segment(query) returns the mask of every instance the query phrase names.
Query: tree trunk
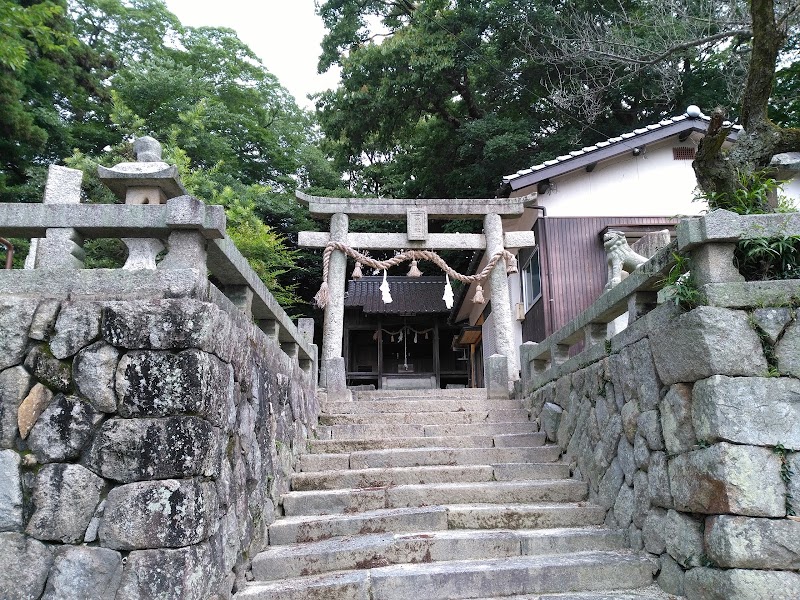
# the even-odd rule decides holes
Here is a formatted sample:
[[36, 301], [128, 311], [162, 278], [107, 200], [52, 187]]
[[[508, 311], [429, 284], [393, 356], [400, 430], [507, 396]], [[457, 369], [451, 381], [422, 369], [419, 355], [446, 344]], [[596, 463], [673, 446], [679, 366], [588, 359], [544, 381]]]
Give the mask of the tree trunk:
[[768, 105], [774, 82], [777, 57], [786, 39], [785, 19], [776, 20], [774, 0], [751, 0], [752, 30], [752, 48], [747, 80], [742, 99], [741, 122], [743, 128], [732, 150], [728, 153], [721, 147], [731, 128], [723, 126], [724, 111], [716, 108], [706, 137], [701, 142], [693, 165], [700, 189], [708, 196], [730, 194], [742, 185], [742, 177], [767, 168], [773, 156], [777, 153], [800, 149], [800, 129], [781, 129], [770, 121], [768, 115]]

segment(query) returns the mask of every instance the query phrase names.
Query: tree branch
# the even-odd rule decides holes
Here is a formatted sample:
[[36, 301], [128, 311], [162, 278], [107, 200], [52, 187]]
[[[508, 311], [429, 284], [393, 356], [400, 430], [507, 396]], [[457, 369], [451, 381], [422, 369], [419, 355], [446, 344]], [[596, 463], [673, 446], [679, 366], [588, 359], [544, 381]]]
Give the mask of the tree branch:
[[638, 59], [589, 49], [590, 55], [600, 56], [621, 62], [632, 64], [639, 66], [651, 66], [664, 60], [674, 54], [683, 50], [700, 46], [732, 37], [751, 37], [753, 32], [749, 29], [738, 29], [718, 33], [701, 38], [695, 39], [672, 46], [665, 51], [649, 59]]

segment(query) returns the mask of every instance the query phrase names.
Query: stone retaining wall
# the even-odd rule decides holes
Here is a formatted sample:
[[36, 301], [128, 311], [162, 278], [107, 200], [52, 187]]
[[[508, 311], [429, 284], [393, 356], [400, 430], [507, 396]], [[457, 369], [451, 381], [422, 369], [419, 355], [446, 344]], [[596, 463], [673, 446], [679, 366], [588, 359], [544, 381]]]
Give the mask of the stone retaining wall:
[[267, 545], [267, 527], [280, 512], [279, 499], [287, 490], [297, 454], [304, 450], [319, 409], [310, 377], [270, 339], [244, 317], [222, 310], [214, 304], [192, 299], [143, 300], [122, 302], [42, 300], [6, 296], [0, 300], [0, 598], [6, 600], [40, 598], [115, 598], [119, 600], [149, 598], [227, 598], [245, 578], [250, 558]]
[[741, 310], [704, 306], [682, 314], [674, 305], [663, 304], [607, 343], [605, 357], [543, 386], [524, 399], [550, 440], [560, 445], [566, 461], [572, 463], [574, 477], [589, 482], [590, 500], [606, 509], [606, 525], [624, 530], [633, 549], [652, 553], [659, 564], [658, 583], [667, 592], [697, 600], [800, 599], [800, 522], [791, 515], [800, 514], [800, 321], [796, 310], [782, 307]]

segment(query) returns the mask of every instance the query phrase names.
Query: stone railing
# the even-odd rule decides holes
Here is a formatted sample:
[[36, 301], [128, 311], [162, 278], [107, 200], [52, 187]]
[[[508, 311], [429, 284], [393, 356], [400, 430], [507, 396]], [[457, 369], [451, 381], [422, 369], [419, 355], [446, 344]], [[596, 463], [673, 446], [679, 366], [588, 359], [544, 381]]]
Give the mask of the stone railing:
[[[0, 237], [33, 237], [32, 269], [0, 270], [0, 598], [11, 600], [39, 598], [227, 599], [246, 582], [252, 557], [267, 546], [268, 526], [282, 513], [282, 496], [289, 491], [291, 475], [316, 426], [319, 407], [316, 391], [316, 349], [308, 320], [295, 327], [225, 234], [224, 210], [182, 195], [154, 205], [0, 204]], [[122, 237], [130, 250], [125, 269], [81, 269], [83, 239]], [[51, 178], [45, 197], [57, 187]], [[70, 193], [79, 191], [79, 173]], [[165, 247], [163, 261], [156, 255]]]
[[[697, 600], [800, 598], [800, 506], [800, 326], [797, 309], [800, 304], [800, 280], [745, 282], [732, 264], [737, 239], [800, 235], [800, 214], [741, 216], [718, 210], [704, 217], [679, 223], [677, 242], [601, 297], [588, 311], [541, 344], [523, 344], [524, 401], [550, 441], [558, 444], [575, 477], [589, 483], [590, 500], [606, 508], [606, 525], [625, 531], [631, 548], [652, 553], [659, 583], [667, 592]], [[655, 295], [674, 251], [689, 254], [693, 276], [705, 303], [685, 312], [673, 302], [656, 303]], [[629, 327], [607, 341], [602, 334], [606, 322], [626, 309], [633, 309]], [[568, 348], [580, 339], [588, 346], [570, 358]]]
[[[521, 364], [522, 390], [528, 392], [564, 374], [591, 363], [612, 351], [618, 350], [620, 344], [629, 339], [630, 334], [608, 339], [608, 324], [627, 312], [629, 325], [643, 317], [658, 304], [658, 292], [663, 287], [666, 275], [675, 264], [675, 252], [689, 257], [694, 281], [706, 305], [732, 308], [782, 305], [797, 294], [796, 284], [791, 280], [746, 282], [732, 262], [736, 241], [741, 239], [770, 238], [785, 236], [800, 236], [800, 213], [740, 216], [725, 210], [717, 210], [703, 217], [684, 220], [677, 225], [677, 240], [659, 251], [646, 263], [637, 269], [618, 285], [605, 293], [586, 310], [541, 343], [526, 343], [521, 348]], [[570, 350], [578, 343], [584, 343], [583, 351], [576, 355]]]
[[[220, 206], [209, 206], [189, 195], [170, 199], [163, 205], [9, 204], [0, 204], [0, 237], [25, 237], [38, 239], [36, 270], [17, 270], [0, 273], [0, 289], [11, 294], [23, 291], [49, 297], [93, 296], [101, 289], [104, 297], [126, 299], [168, 296], [181, 296], [212, 300], [225, 308], [235, 307], [254, 322], [266, 335], [278, 341], [283, 351], [296, 360], [312, 379], [316, 376], [317, 350], [312, 344], [313, 324], [304, 319], [299, 329], [277, 302], [226, 234], [224, 209]], [[155, 257], [163, 246], [160, 242], [151, 250], [154, 269], [82, 270], [83, 240], [96, 238], [166, 239], [166, 255], [156, 268]], [[219, 288], [208, 282], [207, 273], [220, 284]], [[55, 277], [53, 271], [66, 271], [62, 277]], [[201, 277], [193, 277], [191, 270], [200, 271]]]

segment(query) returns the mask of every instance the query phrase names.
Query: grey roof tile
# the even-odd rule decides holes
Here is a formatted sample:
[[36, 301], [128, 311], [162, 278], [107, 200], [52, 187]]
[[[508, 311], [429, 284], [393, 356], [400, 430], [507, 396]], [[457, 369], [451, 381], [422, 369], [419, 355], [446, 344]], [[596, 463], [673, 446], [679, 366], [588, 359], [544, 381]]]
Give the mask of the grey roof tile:
[[382, 295], [379, 288], [383, 280], [382, 276], [369, 276], [349, 281], [345, 301], [345, 308], [361, 308], [365, 314], [397, 314], [446, 313], [450, 312], [442, 299], [445, 283], [445, 278], [441, 276], [425, 276], [418, 278], [413, 278], [402, 276], [391, 276], [387, 277], [393, 302], [386, 304], [382, 301]]

